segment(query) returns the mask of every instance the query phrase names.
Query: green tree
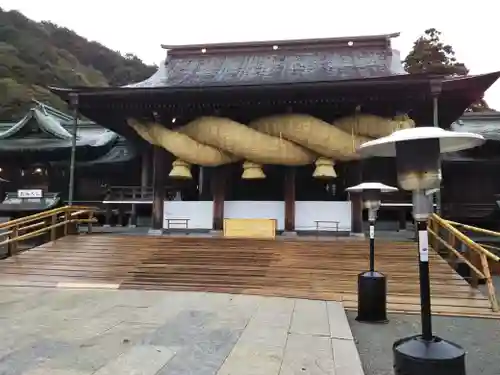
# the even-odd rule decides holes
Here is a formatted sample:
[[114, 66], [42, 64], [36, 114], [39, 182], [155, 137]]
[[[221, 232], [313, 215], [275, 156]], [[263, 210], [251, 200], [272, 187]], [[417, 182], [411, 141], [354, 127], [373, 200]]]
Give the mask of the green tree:
[[143, 80], [149, 77], [156, 71], [157, 67], [145, 65], [137, 56], [130, 54], [123, 55], [100, 44], [83, 38], [71, 30], [46, 22], [38, 23], [27, 18], [17, 11], [5, 11], [0, 8], [0, 121], [15, 121], [22, 117], [31, 106], [33, 98], [66, 111], [66, 104], [48, 90], [48, 86], [70, 87], [75, 86], [119, 86]]
[[[454, 50], [452, 46], [441, 41], [441, 32], [434, 28], [426, 29], [424, 34], [415, 41], [412, 49], [403, 62], [403, 66], [408, 73], [413, 74], [424, 73], [451, 76], [462, 76], [466, 75], [470, 72], [464, 63], [457, 61]], [[493, 111], [482, 97], [478, 102], [473, 104], [467, 111], [472, 112], [476, 112]]]
[[415, 42], [413, 48], [403, 62], [405, 70], [410, 74], [421, 73], [427, 73], [440, 74], [454, 76], [459, 76], [468, 74], [468, 70], [465, 65], [457, 60], [452, 46], [444, 43], [440, 40], [441, 36], [441, 32], [433, 28], [425, 30], [424, 35], [418, 38]]

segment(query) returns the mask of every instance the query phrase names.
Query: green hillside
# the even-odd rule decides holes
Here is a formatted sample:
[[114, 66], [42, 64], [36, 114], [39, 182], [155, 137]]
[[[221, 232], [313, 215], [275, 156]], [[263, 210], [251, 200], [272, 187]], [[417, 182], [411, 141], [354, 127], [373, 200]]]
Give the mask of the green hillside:
[[11, 121], [19, 119], [30, 107], [33, 98], [63, 110], [67, 109], [65, 103], [47, 90], [47, 86], [117, 86], [139, 81], [149, 77], [156, 71], [156, 67], [146, 65], [138, 58], [131, 54], [123, 56], [119, 53], [111, 50], [96, 42], [91, 42], [72, 31], [47, 22], [37, 23], [14, 11], [4, 12], [0, 7], [0, 121]]

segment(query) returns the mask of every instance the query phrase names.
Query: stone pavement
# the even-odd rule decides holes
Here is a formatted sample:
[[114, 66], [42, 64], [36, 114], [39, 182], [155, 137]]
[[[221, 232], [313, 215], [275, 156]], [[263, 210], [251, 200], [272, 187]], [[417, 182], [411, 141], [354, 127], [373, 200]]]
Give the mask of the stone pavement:
[[363, 371], [344, 310], [340, 303], [296, 299], [207, 293], [119, 290], [96, 290], [25, 288], [1, 288], [0, 293], [0, 375], [116, 375], [120, 374], [141, 375], [277, 375], [308, 374], [363, 375]]

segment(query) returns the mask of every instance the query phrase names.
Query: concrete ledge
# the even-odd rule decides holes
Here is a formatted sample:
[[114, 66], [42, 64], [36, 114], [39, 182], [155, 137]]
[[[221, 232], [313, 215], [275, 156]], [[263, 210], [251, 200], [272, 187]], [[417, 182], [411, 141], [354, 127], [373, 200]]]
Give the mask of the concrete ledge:
[[163, 235], [164, 232], [163, 229], [156, 229], [150, 228], [148, 231], [148, 235], [154, 235], [158, 236]]

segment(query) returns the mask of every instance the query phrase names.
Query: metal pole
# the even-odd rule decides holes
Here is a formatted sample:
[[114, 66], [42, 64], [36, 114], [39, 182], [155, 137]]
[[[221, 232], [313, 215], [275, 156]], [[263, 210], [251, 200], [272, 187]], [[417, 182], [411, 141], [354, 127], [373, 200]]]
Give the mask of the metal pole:
[[[438, 96], [434, 94], [433, 99], [433, 126], [435, 127], [439, 127], [439, 123], [438, 102]], [[442, 212], [441, 207], [441, 194], [440, 190], [437, 190], [435, 194], [436, 213], [441, 216]]]
[[358, 317], [355, 319], [362, 322], [383, 323], [387, 322], [387, 305], [386, 300], [387, 296], [386, 287], [386, 279], [384, 275], [375, 271], [375, 225], [377, 209], [369, 208], [368, 213], [370, 244], [370, 268], [369, 272], [363, 272], [358, 275]]
[[71, 152], [70, 167], [69, 186], [68, 201], [68, 205], [73, 205], [74, 195], [75, 166], [76, 152], [77, 129], [78, 123], [78, 94], [74, 93], [70, 93], [70, 104], [73, 110], [73, 118], [72, 139]]
[[373, 273], [374, 271], [375, 256], [374, 252], [375, 232], [375, 221], [370, 219], [369, 223], [369, 227], [370, 245], [370, 272]]
[[419, 272], [421, 307], [422, 338], [426, 341], [431, 341], [432, 339], [431, 304], [430, 285], [429, 266], [428, 243], [427, 221], [417, 221], [419, 257]]

